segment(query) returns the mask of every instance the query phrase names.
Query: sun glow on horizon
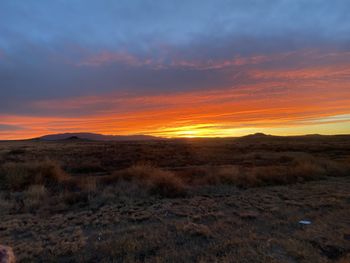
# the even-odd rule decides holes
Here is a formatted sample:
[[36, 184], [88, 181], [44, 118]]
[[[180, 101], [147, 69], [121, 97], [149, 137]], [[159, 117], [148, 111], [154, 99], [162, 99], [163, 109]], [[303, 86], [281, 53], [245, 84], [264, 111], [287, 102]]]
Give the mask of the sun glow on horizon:
[[[320, 119], [318, 124], [302, 125], [292, 125], [284, 127], [277, 126], [273, 127], [258, 127], [260, 126], [250, 127], [234, 128], [226, 127], [222, 124], [219, 125], [215, 124], [201, 124], [182, 126], [164, 129], [156, 132], [152, 132], [148, 135], [158, 136], [168, 138], [213, 138], [238, 137], [258, 133], [262, 133], [283, 136], [314, 134], [316, 133], [325, 135], [344, 134], [350, 134], [350, 118], [345, 119], [341, 115], [327, 118]], [[323, 123], [328, 119], [340, 119], [345, 120], [344, 122], [334, 123]]]
[[[181, 112], [175, 113], [165, 111], [160, 113], [143, 113], [139, 115], [120, 116], [116, 117], [112, 116], [79, 118], [43, 117], [9, 116], [0, 116], [2, 123], [14, 129], [8, 132], [0, 130], [0, 140], [13, 139], [25, 139], [38, 137], [49, 134], [72, 132], [89, 132], [110, 135], [129, 135], [138, 134], [149, 135], [167, 138], [186, 138], [209, 137], [237, 137], [261, 132], [266, 134], [281, 135], [326, 134], [326, 135], [337, 134], [350, 134], [350, 114], [341, 114], [343, 110], [339, 111], [340, 114], [328, 114], [324, 116], [310, 115], [305, 116], [292, 115], [287, 108], [285, 114], [283, 109], [279, 109], [279, 115], [275, 110], [253, 111], [241, 112], [238, 114], [221, 112], [223, 113], [199, 114], [195, 112], [190, 115]], [[211, 120], [211, 122], [199, 122], [202, 120]], [[226, 122], [221, 122], [222, 118]]]

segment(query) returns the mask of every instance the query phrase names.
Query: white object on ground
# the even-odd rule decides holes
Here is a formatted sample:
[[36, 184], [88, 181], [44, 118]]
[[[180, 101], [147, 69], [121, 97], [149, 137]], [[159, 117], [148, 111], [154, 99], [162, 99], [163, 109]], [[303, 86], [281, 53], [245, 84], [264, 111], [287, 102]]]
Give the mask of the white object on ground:
[[301, 220], [300, 219], [299, 224], [306, 225], [310, 225], [311, 223], [311, 221], [305, 220]]

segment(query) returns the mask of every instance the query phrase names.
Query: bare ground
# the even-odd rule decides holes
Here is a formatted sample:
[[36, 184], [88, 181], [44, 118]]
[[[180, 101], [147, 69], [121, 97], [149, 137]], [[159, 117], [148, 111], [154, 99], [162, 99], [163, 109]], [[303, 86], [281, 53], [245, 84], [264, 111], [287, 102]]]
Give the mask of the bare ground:
[[[38, 214], [32, 213], [0, 215], [0, 242], [12, 246], [20, 261], [53, 262], [212, 262], [350, 262], [350, 177], [344, 177], [287, 186], [277, 186], [254, 188], [243, 190], [228, 186], [200, 187], [195, 193], [185, 198], [169, 199], [147, 198], [120, 198], [118, 202], [93, 208], [87, 207], [70, 211], [43, 213]], [[313, 224], [305, 226], [299, 225], [298, 220], [310, 220]]]

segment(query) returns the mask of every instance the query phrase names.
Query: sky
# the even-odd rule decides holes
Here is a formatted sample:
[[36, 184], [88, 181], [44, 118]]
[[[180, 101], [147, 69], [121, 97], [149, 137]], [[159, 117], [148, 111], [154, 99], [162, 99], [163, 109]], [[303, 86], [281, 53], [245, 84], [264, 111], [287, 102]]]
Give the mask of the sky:
[[321, 134], [350, 134], [350, 2], [346, 0], [181, 0], [177, 1], [161, 0], [12, 0], [0, 2], [0, 139], [18, 139], [35, 137], [47, 134], [67, 132], [93, 132], [107, 134], [144, 134], [167, 137], [213, 137], [236, 136], [259, 132], [278, 135]]

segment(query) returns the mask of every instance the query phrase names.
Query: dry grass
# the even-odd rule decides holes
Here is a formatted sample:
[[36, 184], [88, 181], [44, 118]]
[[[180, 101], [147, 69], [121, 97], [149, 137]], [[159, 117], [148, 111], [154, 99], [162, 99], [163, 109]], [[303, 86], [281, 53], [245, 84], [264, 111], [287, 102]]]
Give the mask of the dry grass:
[[350, 167], [347, 163], [308, 157], [294, 159], [296, 160], [287, 165], [274, 165], [250, 167], [230, 166], [208, 166], [190, 167], [179, 173], [180, 177], [189, 185], [206, 185], [229, 184], [235, 185], [241, 187], [254, 187], [268, 185], [280, 185], [315, 180], [323, 179], [329, 176], [345, 176], [350, 175]]
[[150, 194], [157, 195], [165, 197], [173, 197], [182, 196], [186, 193], [186, 189], [184, 184], [180, 178], [176, 177], [173, 173], [169, 171], [165, 171], [159, 168], [146, 164], [140, 164], [138, 165], [134, 165], [127, 169], [113, 173], [111, 176], [104, 178], [103, 182], [106, 184], [113, 183], [117, 183], [121, 181], [125, 181], [132, 182], [136, 184], [141, 188], [146, 189]]
[[98, 189], [98, 185], [97, 178], [92, 176], [88, 176], [86, 177], [80, 178], [77, 180], [77, 184], [80, 190], [88, 193], [89, 194], [94, 194], [96, 193]]
[[166, 170], [147, 164], [137, 164], [125, 169], [113, 172], [111, 175], [98, 177], [94, 176], [74, 176], [69, 175], [55, 162], [49, 160], [32, 162], [16, 163], [10, 162], [0, 166], [1, 177], [0, 178], [2, 190], [21, 191], [27, 190], [34, 186], [38, 189], [38, 186], [46, 187], [50, 191], [61, 191], [65, 190], [74, 191], [81, 191], [93, 196], [98, 189], [110, 184], [119, 184], [123, 182], [128, 182], [137, 186], [150, 194], [165, 197], [174, 197], [183, 196], [190, 186], [210, 185], [227, 184], [242, 187], [254, 187], [268, 185], [288, 184], [306, 181], [323, 179], [329, 176], [346, 176], [350, 174], [350, 165], [346, 162], [335, 161], [322, 158], [309, 157], [296, 158], [287, 165], [274, 165], [247, 167], [235, 165], [217, 166], [200, 166], [190, 167], [177, 171], [172, 171]]
[[[128, 143], [96, 142], [75, 142], [53, 143], [19, 142], [0, 144], [0, 244], [12, 246], [19, 261], [66, 262], [234, 262], [238, 259], [243, 262], [348, 262], [350, 230], [348, 222], [349, 200], [350, 145], [350, 139], [338, 138], [330, 140], [302, 139], [255, 141], [205, 140]], [[312, 225], [300, 228], [298, 221], [303, 219], [312, 220]]]
[[1, 177], [1, 188], [14, 191], [21, 191], [25, 190], [32, 185], [44, 185], [51, 189], [57, 188], [57, 186], [64, 184], [69, 182], [69, 176], [61, 169], [57, 163], [49, 160], [37, 162], [13, 163], [6, 163], [0, 167]]
[[328, 160], [313, 158], [297, 158], [291, 165], [287, 166], [277, 166], [257, 167], [253, 169], [253, 176], [254, 176], [256, 185], [269, 185], [288, 184], [313, 180], [325, 179], [328, 176], [345, 176], [350, 175], [350, 166], [345, 163]]
[[47, 202], [48, 194], [48, 192], [45, 186], [43, 185], [31, 185], [25, 192], [25, 197], [24, 197], [26, 209], [27, 208], [31, 211], [39, 208], [44, 205], [43, 204]]
[[211, 238], [213, 235], [211, 231], [208, 226], [201, 224], [197, 224], [192, 222], [188, 222], [188, 223], [182, 225], [182, 224], [176, 226], [178, 231], [183, 232], [184, 232], [185, 235], [187, 235], [195, 237], [201, 237], [207, 239]]
[[237, 166], [211, 167], [213, 166], [200, 166], [198, 167], [191, 167], [180, 172], [179, 175], [187, 184], [196, 186], [197, 185], [216, 185], [220, 184], [245, 185], [252, 179], [250, 177], [248, 178], [243, 169], [241, 169]]
[[0, 211], [5, 214], [9, 213], [14, 204], [13, 205], [13, 200], [11, 200], [5, 197], [5, 194], [1, 193], [0, 196]]

